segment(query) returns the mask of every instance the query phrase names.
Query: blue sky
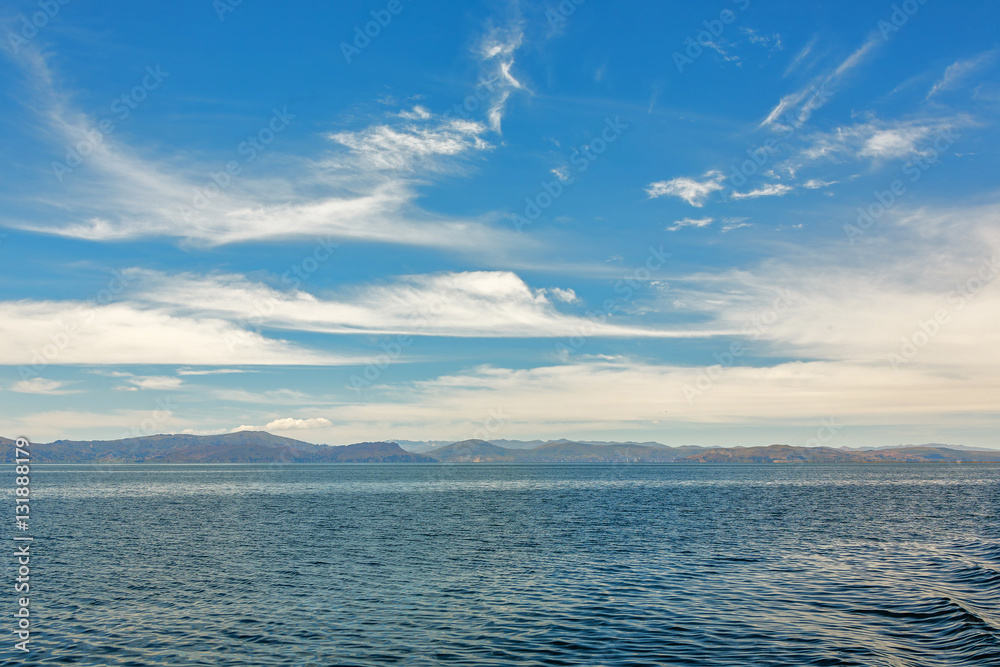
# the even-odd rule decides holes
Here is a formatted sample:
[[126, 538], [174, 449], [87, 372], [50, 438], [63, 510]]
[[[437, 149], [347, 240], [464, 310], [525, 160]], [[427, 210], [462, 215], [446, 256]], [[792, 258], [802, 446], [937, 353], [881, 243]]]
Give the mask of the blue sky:
[[926, 442], [995, 446], [1000, 398], [997, 166], [1000, 53], [997, 3], [643, 2], [346, 2], [285, 5], [208, 0], [162, 8], [146, 3], [7, 3], [3, 12], [3, 147], [0, 226], [0, 433], [35, 438], [109, 438], [165, 432], [219, 433], [250, 427], [330, 445], [377, 439], [554, 438], [641, 440], [703, 445], [820, 444], [855, 446]]

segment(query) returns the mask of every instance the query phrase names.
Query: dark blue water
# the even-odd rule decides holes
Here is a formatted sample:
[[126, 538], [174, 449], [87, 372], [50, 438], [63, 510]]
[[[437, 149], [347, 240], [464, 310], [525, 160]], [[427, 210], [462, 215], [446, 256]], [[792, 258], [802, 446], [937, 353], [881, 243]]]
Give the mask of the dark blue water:
[[[37, 633], [29, 659], [11, 650], [13, 638], [0, 645], [2, 664], [145, 665], [653, 665], [1000, 665], [1000, 465], [525, 465], [256, 465], [252, 466], [33, 466], [32, 620]], [[4, 635], [12, 627], [13, 585], [3, 584]], [[6, 583], [13, 579], [13, 557], [2, 557]], [[6, 520], [4, 544], [12, 543]]]

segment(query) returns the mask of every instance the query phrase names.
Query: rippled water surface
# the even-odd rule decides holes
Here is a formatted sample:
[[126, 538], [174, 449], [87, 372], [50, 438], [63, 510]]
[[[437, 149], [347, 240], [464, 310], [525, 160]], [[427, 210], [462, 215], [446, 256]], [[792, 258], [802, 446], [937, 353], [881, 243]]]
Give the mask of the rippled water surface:
[[[32, 620], [37, 631], [35, 649], [27, 660], [5, 639], [2, 664], [144, 665], [504, 665], [513, 663], [557, 665], [1000, 665], [1000, 464], [808, 465], [345, 465], [33, 466]], [[5, 583], [1, 601], [8, 638], [16, 594]], [[5, 581], [12, 582], [14, 558], [3, 557]], [[13, 497], [7, 489], [3, 500], [12, 515]]]

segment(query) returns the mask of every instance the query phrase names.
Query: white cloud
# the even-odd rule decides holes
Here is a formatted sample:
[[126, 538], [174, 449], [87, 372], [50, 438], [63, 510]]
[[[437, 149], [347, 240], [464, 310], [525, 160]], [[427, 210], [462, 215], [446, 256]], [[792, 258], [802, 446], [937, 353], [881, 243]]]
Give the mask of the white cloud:
[[320, 364], [357, 363], [359, 359], [351, 359], [315, 352], [279, 339], [270, 339], [252, 330], [246, 322], [230, 321], [217, 317], [183, 316], [169, 313], [164, 309], [121, 303], [95, 307], [78, 302], [58, 301], [0, 302], [0, 338], [5, 342], [0, 348], [0, 364], [40, 366], [55, 364], [186, 364], [215, 366], [221, 364], [269, 365], [274, 364]]
[[512, 92], [527, 89], [513, 74], [514, 54], [520, 47], [524, 39], [523, 30], [518, 22], [506, 28], [494, 28], [488, 31], [478, 46], [477, 52], [483, 72], [483, 82], [479, 85], [487, 85], [492, 95], [487, 113], [490, 128], [495, 132], [500, 133], [507, 102]]
[[208, 435], [219, 435], [232, 432], [232, 430], [227, 428], [215, 429], [200, 429], [186, 428], [179, 433], [190, 435], [197, 435], [201, 436]]
[[316, 398], [300, 391], [288, 389], [281, 389], [258, 392], [251, 392], [244, 389], [213, 389], [210, 394], [218, 400], [229, 402], [277, 405], [294, 405], [298, 406], [317, 402]]
[[[995, 227], [1000, 205], [942, 211], [898, 209], [879, 220], [879, 237], [852, 244], [827, 245], [813, 251], [804, 248], [787, 259], [770, 261], [750, 271], [733, 271], [720, 275], [693, 276], [687, 281], [674, 281], [671, 295], [701, 312], [714, 327], [742, 329], [758, 341], [758, 352], [773, 351], [776, 355], [815, 359], [837, 364], [862, 364], [908, 385], [890, 368], [889, 355], [900, 350], [903, 337], [911, 337], [940, 311], [944, 311], [947, 321], [926, 341], [908, 369], [928, 375], [921, 378], [922, 391], [929, 389], [932, 376], [938, 375], [978, 382], [990, 374], [1000, 374], [1000, 333], [989, 318], [1000, 309], [1000, 275], [982, 280], [1000, 245], [1000, 236]], [[782, 291], [792, 294], [791, 304], [775, 314], [773, 304]], [[964, 392], [970, 406], [982, 403]], [[761, 328], [752, 324], [768, 319], [772, 320]], [[958, 405], [963, 398], [947, 401]]]
[[680, 177], [667, 181], [653, 182], [647, 187], [646, 191], [650, 198], [656, 198], [668, 195], [678, 197], [695, 207], [702, 207], [708, 197], [714, 192], [724, 189], [722, 172], [714, 170], [705, 173], [700, 181], [687, 177]]
[[960, 60], [947, 67], [941, 79], [935, 83], [928, 93], [925, 99], [930, 99], [941, 92], [954, 88], [971, 74], [980, 69], [991, 64], [998, 53], [998, 49], [992, 49], [979, 54], [975, 57], [965, 60]]
[[547, 289], [539, 290], [541, 293], [550, 294], [557, 300], [566, 303], [574, 303], [580, 300], [579, 299], [574, 290], [567, 288], [568, 289], [556, 288], [549, 288]]
[[731, 194], [732, 199], [737, 200], [762, 197], [767, 196], [783, 196], [795, 188], [782, 184], [767, 184], [760, 188], [745, 193], [735, 192]]
[[79, 390], [67, 390], [62, 388], [68, 383], [61, 381], [51, 380], [39, 377], [32, 379], [22, 380], [11, 387], [11, 391], [21, 393], [51, 395], [57, 395], [79, 393]]
[[156, 390], [174, 390], [180, 388], [182, 384], [182, 380], [178, 377], [164, 376], [137, 376], [127, 380], [139, 389]]
[[[425, 171], [431, 171], [441, 168], [436, 158], [457, 156], [472, 152], [490, 149], [491, 145], [480, 137], [488, 129], [479, 122], [460, 119], [435, 119], [434, 124], [430, 126], [413, 123], [398, 127], [386, 125], [377, 125], [358, 132], [340, 132], [329, 134], [329, 138], [351, 149], [357, 161], [344, 166], [360, 166], [365, 169], [377, 171], [390, 170], [414, 172], [418, 166]], [[427, 113], [416, 118], [421, 121], [428, 121], [433, 117]]]
[[[663, 301], [678, 300], [689, 313], [701, 315], [718, 328], [740, 331], [736, 337], [750, 352], [721, 366], [732, 341], [722, 341], [684, 366], [633, 359], [577, 359], [572, 363], [523, 369], [483, 366], [425, 381], [384, 386], [361, 403], [331, 406], [327, 413], [337, 426], [330, 439], [373, 431], [417, 433], [422, 437], [470, 437], [494, 409], [501, 405], [505, 426], [494, 437], [523, 433], [626, 432], [656, 420], [676, 426], [699, 424], [744, 425], [812, 423], [830, 415], [855, 425], [910, 427], [922, 423], [963, 429], [971, 420], [995, 424], [1000, 386], [1000, 337], [995, 314], [1000, 311], [1000, 274], [985, 281], [977, 276], [996, 265], [1000, 236], [995, 224], [1000, 205], [947, 211], [901, 211], [880, 221], [882, 239], [852, 246], [846, 243], [792, 253], [786, 260], [765, 262], [749, 270], [691, 276], [673, 282]], [[911, 360], [894, 369], [889, 358], [916, 335], [917, 351]], [[715, 377], [688, 401], [684, 385], [694, 388], [710, 366]], [[929, 324], [943, 311], [946, 321], [939, 325]]]
[[310, 418], [306, 419], [288, 418], [282, 418], [270, 422], [262, 426], [242, 425], [233, 429], [232, 432], [249, 431], [266, 431], [270, 432], [277, 431], [305, 430], [332, 427], [332, 422], [325, 418]]
[[818, 35], [812, 38], [796, 55], [783, 73], [783, 77], [786, 77], [798, 68], [812, 52], [818, 39]]
[[[697, 43], [705, 47], [713, 49], [720, 57], [725, 62], [735, 62], [739, 66], [741, 66], [741, 61], [740, 57], [729, 53], [723, 44], [712, 40], [700, 41]], [[726, 46], [733, 46], [730, 44], [726, 44]]]
[[[435, 116], [421, 106], [357, 131], [341, 130], [328, 135], [343, 148], [311, 160], [279, 159], [280, 134], [266, 150], [254, 152], [254, 161], [274, 164], [265, 179], [251, 176], [261, 171], [246, 168], [251, 158], [234, 148], [232, 153], [201, 164], [174, 154], [159, 159], [125, 144], [120, 134], [107, 135], [93, 144], [93, 121], [70, 105], [71, 96], [56, 89], [46, 59], [25, 47], [21, 59], [36, 87], [29, 105], [48, 126], [54, 147], [61, 154], [67, 145], [94, 145], [83, 165], [64, 177], [56, 197], [46, 182], [37, 193], [25, 192], [26, 212], [16, 219], [7, 214], [4, 221], [10, 226], [51, 234], [102, 241], [154, 237], [176, 237], [207, 246], [267, 239], [332, 238], [477, 251], [484, 247], [501, 249], [519, 242], [516, 234], [472, 220], [460, 220], [431, 214], [417, 207], [418, 189], [435, 173], [457, 169], [458, 161], [491, 148], [480, 136], [487, 128], [481, 123]], [[223, 172], [227, 162], [237, 162], [241, 172], [233, 177]], [[275, 118], [262, 120], [262, 129]]]
[[754, 226], [753, 223], [745, 222], [750, 218], [742, 217], [736, 217], [732, 218], [724, 218], [723, 221], [722, 232], [724, 233], [746, 227], [750, 227]]
[[33, 442], [44, 442], [62, 438], [73, 438], [80, 433], [111, 433], [100, 437], [121, 438], [172, 432], [171, 427], [177, 419], [171, 409], [150, 410], [114, 410], [103, 412], [92, 412], [81, 410], [56, 410], [19, 414], [15, 416], [0, 415], [0, 433], [11, 434], [28, 434]]
[[819, 189], [831, 186], [838, 183], [838, 181], [825, 181], [818, 179], [810, 179], [803, 184], [803, 187], [810, 189]]
[[348, 441], [371, 437], [371, 433], [409, 433], [412, 437], [465, 439], [474, 436], [491, 414], [502, 414], [503, 424], [491, 437], [510, 437], [516, 434], [549, 434], [563, 438], [566, 433], [594, 431], [626, 433], [657, 420], [675, 427], [696, 424], [744, 425], [814, 423], [829, 415], [856, 424], [905, 424], [936, 423], [960, 425], [991, 408], [980, 398], [985, 391], [995, 395], [1000, 382], [983, 373], [965, 382], [955, 377], [930, 375], [914, 368], [899, 376], [878, 366], [851, 362], [783, 361], [764, 366], [743, 364], [722, 368], [717, 380], [689, 403], [684, 387], [695, 387], [707, 367], [718, 365], [708, 354], [703, 367], [645, 363], [637, 359], [592, 360], [555, 366], [514, 369], [485, 366], [423, 382], [388, 386], [365, 402], [332, 406], [327, 410], [337, 427], [323, 434], [327, 440]]
[[744, 27], [739, 30], [748, 38], [750, 42], [767, 48], [772, 51], [783, 49], [780, 34], [776, 33], [769, 34], [764, 34], [760, 33], [754, 29]]
[[[887, 121], [873, 119], [851, 125], [838, 127], [830, 132], [800, 133], [801, 145], [790, 158], [779, 165], [778, 169], [794, 175], [807, 166], [821, 161], [839, 163], [858, 161], [869, 162], [904, 158], [919, 155], [933, 156], [943, 146], [950, 146], [962, 136], [954, 130], [975, 125], [975, 121], [963, 114], [949, 117], [927, 117], [903, 120]], [[837, 182], [811, 178], [804, 187], [816, 188], [831, 185]]]
[[216, 369], [178, 369], [177, 374], [182, 376], [187, 375], [200, 376], [204, 375], [229, 374], [250, 373], [255, 371], [244, 369], [237, 369], [220, 368]]
[[614, 323], [594, 324], [589, 318], [561, 313], [553, 301], [568, 303], [577, 299], [575, 292], [564, 288], [531, 289], [517, 274], [505, 271], [481, 271], [405, 276], [385, 284], [342, 289], [337, 298], [322, 299], [302, 291], [283, 292], [237, 275], [198, 276], [186, 274], [172, 276], [133, 268], [123, 273], [138, 285], [131, 293], [148, 307], [164, 308], [178, 316], [234, 320], [253, 318], [262, 326], [335, 334], [400, 334], [475, 337], [557, 337], [577, 335], [582, 330], [603, 337], [696, 337], [718, 334], [697, 329], [654, 329]]
[[866, 140], [858, 154], [863, 157], [882, 158], [896, 158], [910, 155], [916, 152], [917, 143], [930, 133], [930, 128], [924, 127], [908, 127], [877, 131]]
[[[513, 272], [493, 271], [407, 276], [386, 284], [345, 289], [338, 299], [322, 299], [300, 290], [283, 292], [237, 275], [169, 275], [131, 268], [122, 274], [135, 285], [128, 301], [97, 307], [77, 302], [39, 301], [0, 302], [0, 364], [44, 366], [74, 364], [274, 365], [337, 365], [369, 363], [369, 357], [349, 357], [306, 348], [259, 331], [259, 327], [336, 334], [402, 334], [467, 337], [557, 337], [578, 335], [582, 330], [594, 336], [672, 338], [713, 336], [726, 333], [698, 328], [650, 328], [612, 322], [596, 325], [588, 318], [561, 313], [555, 303], [577, 303], [576, 293], [566, 288], [533, 289]], [[122, 375], [127, 387], [164, 390], [182, 386], [179, 377]]]
[[665, 229], [668, 231], [676, 231], [685, 227], [692, 227], [699, 228], [709, 226], [715, 218], [707, 217], [698, 219], [686, 218], [676, 221]]
[[[808, 119], [812, 112], [823, 106], [835, 90], [835, 86], [844, 76], [871, 56], [877, 46], [883, 41], [878, 34], [874, 32], [865, 43], [845, 59], [831, 72], [813, 78], [812, 82], [799, 90], [784, 96], [761, 123], [761, 127], [770, 126], [785, 132], [791, 127], [797, 127]], [[804, 52], [803, 57], [811, 50], [811, 43]]]

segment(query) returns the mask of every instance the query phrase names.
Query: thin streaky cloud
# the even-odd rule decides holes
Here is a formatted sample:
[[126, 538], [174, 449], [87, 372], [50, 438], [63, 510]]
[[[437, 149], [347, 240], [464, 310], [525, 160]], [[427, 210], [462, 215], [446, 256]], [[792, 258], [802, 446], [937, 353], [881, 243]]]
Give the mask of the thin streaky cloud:
[[787, 77], [801, 65], [812, 52], [819, 38], [819, 35], [814, 35], [810, 40], [796, 55], [792, 60], [784, 72], [782, 77]]
[[734, 192], [730, 195], [733, 200], [748, 199], [771, 196], [782, 196], [794, 190], [794, 188], [790, 186], [782, 184], [768, 184], [754, 190], [746, 192]]
[[991, 49], [969, 59], [957, 61], [947, 67], [941, 79], [934, 84], [927, 94], [925, 99], [928, 100], [940, 93], [954, 88], [975, 72], [993, 63], [998, 53], [998, 49]]
[[557, 304], [573, 304], [579, 299], [573, 291], [555, 287], [533, 289], [513, 272], [485, 271], [404, 276], [390, 283], [344, 290], [340, 298], [320, 298], [303, 290], [281, 291], [237, 275], [168, 275], [146, 270], [132, 269], [125, 272], [138, 286], [133, 293], [137, 303], [181, 316], [236, 322], [254, 317], [262, 326], [278, 329], [333, 334], [410, 335], [479, 338], [555, 338], [577, 335], [582, 329], [594, 336], [617, 338], [693, 338], [726, 335], [728, 331], [691, 327], [666, 328], [609, 322], [595, 323], [589, 318], [560, 311]]
[[[783, 97], [758, 127], [764, 127], [774, 125], [779, 118], [790, 112], [808, 98], [808, 102], [810, 110], [818, 109], [825, 104], [825, 96], [832, 94], [835, 86], [847, 73], [859, 66], [874, 53], [876, 49], [883, 41], [878, 34], [874, 33], [866, 41], [839, 64], [831, 73], [815, 77], [810, 84], [798, 90]], [[798, 117], [802, 120], [803, 107], [799, 112]]]
[[[440, 161], [461, 158], [488, 150], [491, 146], [480, 136], [486, 127], [476, 122], [417, 114], [393, 128], [383, 124], [353, 132], [341, 131], [330, 136], [349, 151], [335, 159], [301, 164], [304, 173], [269, 177], [267, 181], [233, 178], [227, 188], [215, 188], [213, 197], [206, 197], [207, 175], [218, 168], [192, 165], [183, 170], [144, 157], [112, 135], [104, 137], [86, 159], [86, 164], [67, 176], [55, 199], [50, 191], [35, 200], [46, 222], [6, 218], [7, 225], [29, 231], [96, 241], [115, 241], [154, 237], [176, 237], [205, 246], [273, 239], [322, 237], [396, 244], [440, 247], [463, 251], [489, 247], [500, 250], [528, 242], [514, 233], [473, 220], [457, 220], [431, 214], [416, 205], [418, 183], [443, 168]], [[69, 108], [69, 97], [56, 91], [50, 69], [42, 54], [26, 49], [20, 61], [32, 75], [41, 115], [60, 142], [83, 142], [93, 129], [85, 115]], [[307, 184], [309, 193], [297, 194], [296, 182]], [[349, 194], [314, 195], [317, 189]]]

